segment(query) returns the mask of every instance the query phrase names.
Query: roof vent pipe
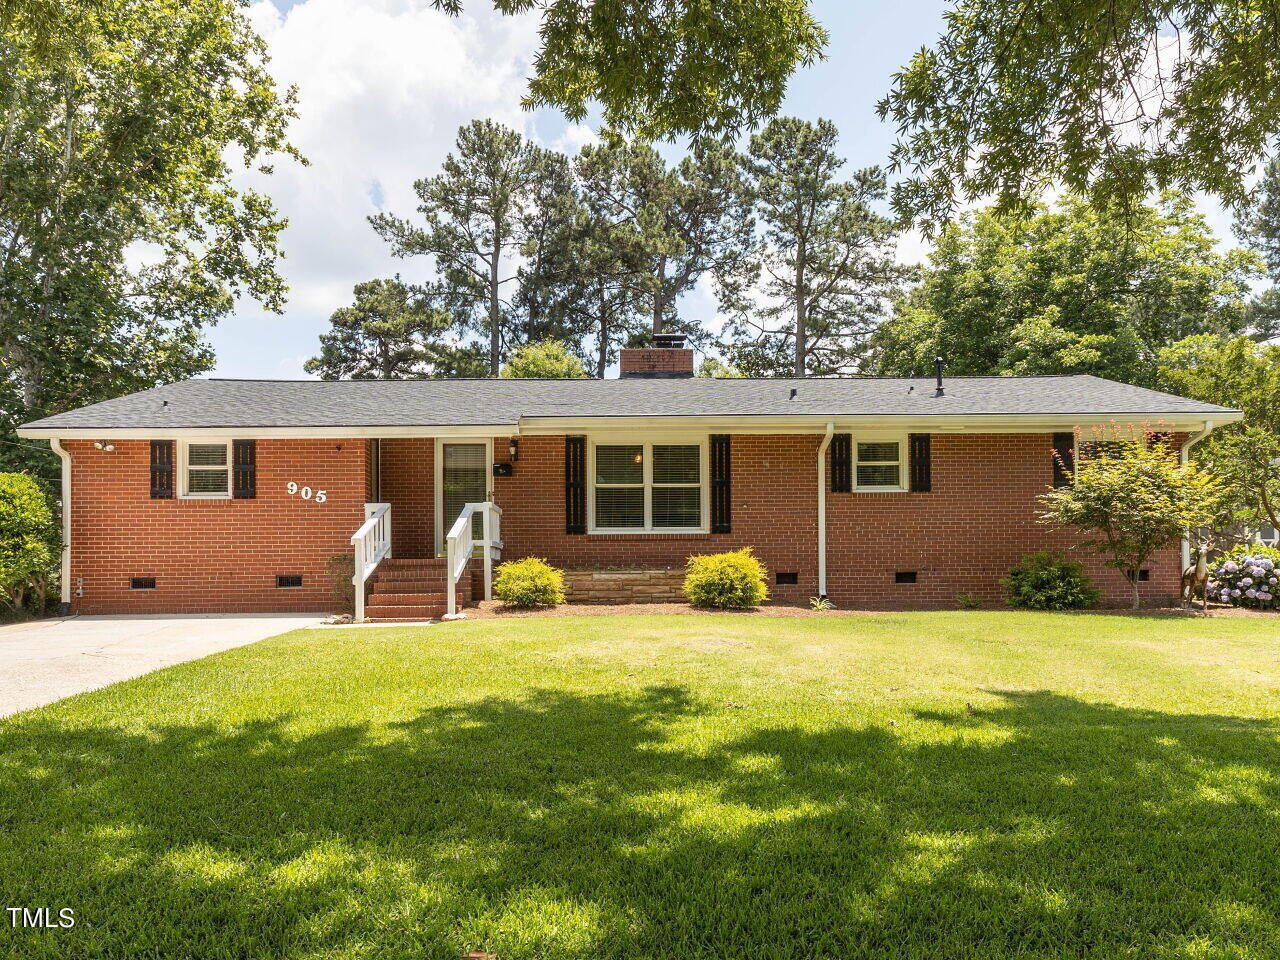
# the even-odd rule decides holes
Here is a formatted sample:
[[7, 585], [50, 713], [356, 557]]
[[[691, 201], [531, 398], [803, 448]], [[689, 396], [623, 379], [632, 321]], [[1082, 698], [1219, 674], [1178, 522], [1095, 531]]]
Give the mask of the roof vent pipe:
[[790, 391], [789, 400], [793, 401], [797, 400], [798, 396], [798, 388], [791, 388]]
[[939, 356], [935, 358], [934, 364], [935, 368], [936, 384], [935, 397], [941, 397], [945, 396], [945, 392], [943, 384], [943, 358]]

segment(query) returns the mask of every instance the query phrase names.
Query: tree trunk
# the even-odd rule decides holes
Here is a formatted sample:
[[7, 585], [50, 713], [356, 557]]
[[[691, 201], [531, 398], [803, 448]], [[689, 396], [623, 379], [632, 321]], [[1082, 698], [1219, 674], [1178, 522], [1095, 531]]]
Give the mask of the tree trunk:
[[805, 246], [802, 241], [797, 249], [797, 263], [795, 279], [795, 322], [794, 377], [801, 378], [806, 376], [807, 359], [806, 342], [807, 299], [805, 293]]
[[659, 257], [656, 280], [656, 285], [653, 298], [652, 327], [652, 332], [655, 336], [663, 332], [665, 313], [664, 306], [666, 256]]
[[1280, 518], [1278, 518], [1273, 505], [1270, 501], [1265, 484], [1264, 485], [1261, 492], [1260, 499], [1261, 505], [1272, 526], [1280, 531]]
[[1136, 573], [1129, 577], [1132, 591], [1132, 609], [1136, 611], [1140, 609], [1139, 581]]
[[603, 293], [601, 293], [600, 301], [598, 339], [598, 350], [596, 375], [598, 379], [604, 380], [607, 366], [608, 340], [608, 326], [603, 305]]
[[500, 253], [502, 246], [502, 236], [496, 235], [492, 258], [490, 262], [489, 296], [490, 354], [490, 377], [499, 377], [500, 367], [500, 307], [498, 274]]

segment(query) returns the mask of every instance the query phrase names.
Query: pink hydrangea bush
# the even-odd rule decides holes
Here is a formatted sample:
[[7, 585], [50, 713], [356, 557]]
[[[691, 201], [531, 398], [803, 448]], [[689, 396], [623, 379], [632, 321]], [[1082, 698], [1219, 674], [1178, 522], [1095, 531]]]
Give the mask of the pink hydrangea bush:
[[1210, 600], [1255, 609], [1273, 609], [1280, 605], [1280, 550], [1258, 544], [1236, 546], [1211, 566], [1206, 587]]

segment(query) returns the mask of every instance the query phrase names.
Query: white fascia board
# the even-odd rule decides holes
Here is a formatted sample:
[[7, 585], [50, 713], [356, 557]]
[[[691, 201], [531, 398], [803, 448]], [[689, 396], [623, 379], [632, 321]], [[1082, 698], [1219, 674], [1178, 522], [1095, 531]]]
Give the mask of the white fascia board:
[[17, 433], [20, 437], [36, 439], [102, 439], [121, 440], [144, 439], [183, 439], [205, 437], [252, 439], [330, 439], [463, 437], [468, 438], [516, 436], [520, 431], [516, 425], [464, 425], [460, 426], [380, 426], [246, 427], [227, 426], [168, 428], [19, 428]]
[[1173, 413], [1052, 415], [1038, 414], [1002, 414], [955, 416], [868, 415], [835, 417], [827, 415], [791, 416], [698, 416], [522, 418], [518, 425], [227, 427], [138, 428], [86, 427], [18, 428], [18, 436], [31, 439], [179, 439], [199, 437], [285, 439], [348, 439], [414, 437], [457, 437], [468, 438], [555, 435], [643, 430], [744, 434], [804, 434], [824, 432], [827, 422], [834, 422], [837, 431], [866, 430], [893, 432], [1027, 433], [1053, 432], [1100, 425], [1145, 426], [1178, 432], [1202, 430], [1208, 421], [1220, 426], [1244, 418], [1238, 410], [1202, 414]]
[[556, 418], [521, 418], [519, 432], [523, 436], [636, 431], [701, 431], [740, 434], [823, 433], [827, 423], [834, 423], [837, 431], [854, 429], [894, 432], [1025, 433], [1052, 432], [1099, 425], [1144, 426], [1176, 432], [1203, 429], [1206, 423], [1224, 424], [1242, 419], [1243, 414], [1233, 411], [1198, 415], [1184, 413], [1047, 415], [1043, 414], [997, 414], [978, 416], [935, 417], [869, 415], [837, 417], [825, 416], [791, 417], [761, 416], [728, 417]]

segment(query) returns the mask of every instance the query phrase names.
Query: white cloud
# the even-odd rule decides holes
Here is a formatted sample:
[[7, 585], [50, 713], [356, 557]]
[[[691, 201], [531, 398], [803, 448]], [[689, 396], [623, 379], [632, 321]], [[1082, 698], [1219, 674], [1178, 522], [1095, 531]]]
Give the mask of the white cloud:
[[590, 128], [527, 113], [520, 106], [537, 41], [537, 18], [494, 15], [487, 4], [471, 4], [463, 17], [450, 18], [421, 0], [306, 0], [284, 12], [265, 0], [249, 7], [249, 16], [269, 45], [272, 73], [280, 85], [298, 87], [298, 116], [290, 135], [311, 165], [279, 162], [272, 176], [246, 175], [243, 181], [269, 194], [290, 222], [283, 239], [286, 258], [280, 266], [292, 290], [285, 317], [268, 316], [249, 302], [210, 333], [219, 358], [217, 374], [235, 376], [302, 376], [301, 361], [314, 352], [330, 311], [349, 302], [353, 284], [399, 271], [416, 280], [426, 264], [393, 259], [367, 223], [367, 216], [382, 209], [410, 216], [416, 207], [412, 181], [436, 172], [460, 125], [476, 118], [491, 118], [532, 135], [535, 121], [572, 148], [595, 137]]

